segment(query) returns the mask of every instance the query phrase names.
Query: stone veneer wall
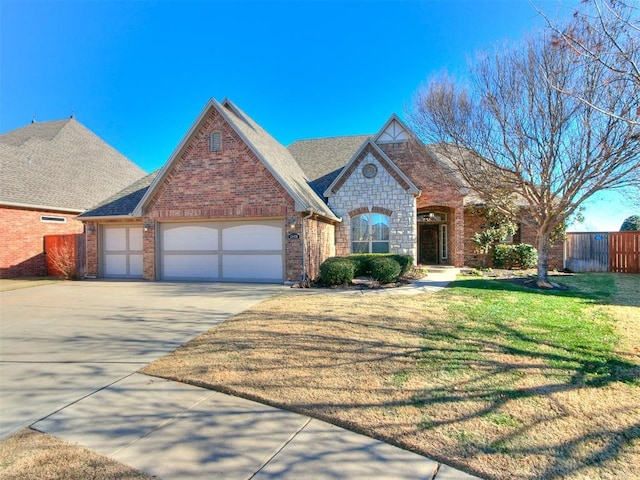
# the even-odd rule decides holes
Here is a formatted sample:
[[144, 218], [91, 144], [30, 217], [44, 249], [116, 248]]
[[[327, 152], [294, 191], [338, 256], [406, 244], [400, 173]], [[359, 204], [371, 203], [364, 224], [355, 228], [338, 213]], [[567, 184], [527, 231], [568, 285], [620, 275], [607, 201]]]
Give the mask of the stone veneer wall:
[[[390, 210], [390, 252], [395, 253], [412, 255], [415, 261], [417, 255], [416, 208], [416, 201], [414, 196], [401, 187], [389, 172], [372, 154], [368, 153], [359, 163], [353, 172], [345, 181], [336, 192], [329, 197], [329, 207], [344, 221], [336, 226], [336, 255], [346, 255], [351, 253], [350, 237], [351, 221], [350, 212], [356, 211], [360, 213]], [[377, 167], [377, 175], [372, 178], [366, 178], [362, 173], [362, 167], [370, 163]]]

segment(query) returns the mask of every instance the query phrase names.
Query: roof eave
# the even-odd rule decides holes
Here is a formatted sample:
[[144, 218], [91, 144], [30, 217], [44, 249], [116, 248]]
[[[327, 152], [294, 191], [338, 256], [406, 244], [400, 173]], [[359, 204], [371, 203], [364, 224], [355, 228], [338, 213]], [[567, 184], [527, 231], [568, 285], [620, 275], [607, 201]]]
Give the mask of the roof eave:
[[0, 206], [4, 206], [17, 208], [21, 208], [35, 210], [39, 210], [54, 211], [64, 213], [74, 213], [79, 214], [87, 210], [84, 209], [74, 209], [62, 207], [49, 206], [45, 205], [29, 204], [25, 203], [2, 201], [0, 199]]
[[131, 214], [125, 215], [111, 215], [93, 216], [89, 216], [85, 217], [79, 216], [77, 219], [84, 222], [91, 221], [118, 220], [126, 220], [137, 219], [142, 220], [142, 217], [138, 216], [135, 216]]

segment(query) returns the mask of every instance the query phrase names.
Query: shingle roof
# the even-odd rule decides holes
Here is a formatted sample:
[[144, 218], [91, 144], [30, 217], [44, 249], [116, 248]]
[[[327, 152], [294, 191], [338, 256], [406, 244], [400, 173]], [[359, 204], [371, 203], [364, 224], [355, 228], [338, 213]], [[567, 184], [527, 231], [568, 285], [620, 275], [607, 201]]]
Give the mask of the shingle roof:
[[194, 132], [212, 108], [217, 110], [243, 139], [274, 176], [295, 200], [298, 211], [310, 211], [330, 219], [339, 220], [335, 215], [318, 195], [314, 191], [308, 183], [303, 171], [287, 149], [278, 142], [256, 123], [236, 106], [227, 99], [221, 104], [212, 98], [207, 104], [153, 182], [140, 201], [134, 212], [134, 216], [142, 216], [147, 203], [153, 196], [155, 189], [163, 180], [170, 170], [172, 164], [191, 137]]
[[144, 171], [74, 119], [35, 123], [0, 135], [0, 204], [55, 208], [74, 211], [83, 211], [142, 177]]
[[303, 170], [287, 148], [277, 141], [229, 100], [225, 100], [222, 105], [226, 111], [231, 122], [236, 129], [240, 131], [266, 163], [272, 174], [279, 178], [285, 189], [289, 190], [295, 200], [301, 204], [298, 208], [307, 211], [311, 211], [332, 219], [338, 219], [326, 204], [310, 186]]
[[321, 196], [367, 139], [371, 138], [371, 135], [355, 135], [353, 136], [346, 136], [301, 140], [290, 144], [287, 148], [304, 172], [315, 192]]
[[88, 211], [81, 214], [78, 218], [121, 216], [131, 215], [151, 184], [158, 174], [160, 170], [159, 169], [142, 178], [93, 207]]

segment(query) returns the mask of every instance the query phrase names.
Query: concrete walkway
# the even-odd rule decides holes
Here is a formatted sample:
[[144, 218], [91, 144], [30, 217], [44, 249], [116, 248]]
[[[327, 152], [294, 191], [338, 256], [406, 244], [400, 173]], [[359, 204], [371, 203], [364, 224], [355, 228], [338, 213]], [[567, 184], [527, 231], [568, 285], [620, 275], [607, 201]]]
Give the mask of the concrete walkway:
[[[140, 366], [174, 349], [180, 343], [272, 293], [292, 290], [282, 287], [254, 289], [241, 286], [146, 283], [75, 282], [2, 294], [2, 351], [0, 355], [4, 386], [0, 391], [6, 432], [17, 428], [19, 423], [83, 446], [165, 480], [184, 479], [393, 479], [466, 480], [475, 478], [449, 466], [393, 446], [308, 417], [206, 389], [134, 373]], [[442, 288], [455, 277], [455, 268], [436, 273], [434, 269], [424, 281], [398, 289], [383, 289], [371, 294], [405, 294]], [[85, 384], [76, 370], [86, 365], [93, 381]], [[5, 383], [11, 371], [13, 382]]]
[[138, 374], [133, 374], [34, 424], [33, 428], [83, 446], [165, 480], [186, 479], [360, 479], [375, 480], [392, 479], [465, 480], [476, 478], [427, 458], [315, 419], [250, 401], [197, 387]]

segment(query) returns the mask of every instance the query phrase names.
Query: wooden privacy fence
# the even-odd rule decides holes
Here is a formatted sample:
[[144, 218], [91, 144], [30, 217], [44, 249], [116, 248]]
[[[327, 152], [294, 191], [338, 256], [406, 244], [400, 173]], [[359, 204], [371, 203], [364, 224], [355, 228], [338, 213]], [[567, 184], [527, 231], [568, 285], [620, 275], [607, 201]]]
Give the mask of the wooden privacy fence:
[[608, 271], [620, 273], [640, 273], [640, 231], [631, 231], [629, 232], [584, 232], [568, 233], [565, 243], [565, 268], [575, 272], [604, 272]]
[[44, 237], [44, 247], [46, 262], [46, 272], [48, 276], [64, 277], [69, 278], [78, 278], [84, 276], [85, 254], [85, 249], [84, 234], [68, 234], [64, 235], [49, 235]]

